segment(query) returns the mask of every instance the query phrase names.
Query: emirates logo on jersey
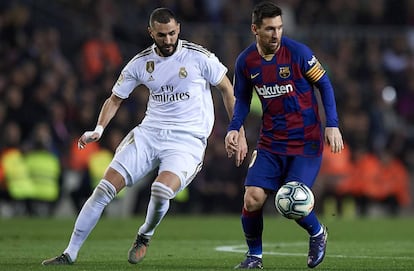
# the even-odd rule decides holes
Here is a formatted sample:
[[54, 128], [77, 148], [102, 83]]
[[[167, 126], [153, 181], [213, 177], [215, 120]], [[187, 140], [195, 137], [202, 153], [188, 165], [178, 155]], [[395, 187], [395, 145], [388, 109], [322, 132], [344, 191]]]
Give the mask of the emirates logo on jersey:
[[181, 92], [175, 89], [173, 85], [165, 85], [161, 86], [158, 92], [152, 92], [150, 95], [151, 99], [152, 99], [157, 102], [162, 103], [168, 103], [173, 102], [186, 101], [190, 99], [190, 93], [188, 92]]
[[186, 101], [190, 99], [190, 93], [188, 92], [179, 92], [177, 93], [167, 93], [157, 94], [153, 93], [149, 96], [155, 101], [161, 103], [168, 103], [173, 102]]
[[181, 67], [179, 71], [179, 78], [183, 79], [187, 77], [188, 74], [185, 68], [186, 67]]

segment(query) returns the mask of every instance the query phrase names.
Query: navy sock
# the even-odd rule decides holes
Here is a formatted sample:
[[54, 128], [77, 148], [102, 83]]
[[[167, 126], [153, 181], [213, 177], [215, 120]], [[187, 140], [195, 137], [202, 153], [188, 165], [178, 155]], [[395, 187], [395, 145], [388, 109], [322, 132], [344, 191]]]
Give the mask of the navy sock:
[[263, 221], [263, 214], [262, 209], [253, 212], [249, 212], [243, 208], [241, 218], [242, 225], [246, 240], [249, 250], [249, 255], [253, 255], [262, 256], [262, 243]]
[[313, 236], [317, 234], [320, 231], [321, 227], [320, 223], [317, 218], [313, 210], [309, 215], [296, 221], [297, 223], [309, 233], [309, 235]]

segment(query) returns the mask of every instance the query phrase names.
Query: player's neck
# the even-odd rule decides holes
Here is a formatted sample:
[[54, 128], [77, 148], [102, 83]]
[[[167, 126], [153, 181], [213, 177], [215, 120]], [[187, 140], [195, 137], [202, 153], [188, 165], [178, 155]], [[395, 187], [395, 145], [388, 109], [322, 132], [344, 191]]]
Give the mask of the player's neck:
[[267, 61], [269, 61], [274, 57], [275, 53], [271, 53], [273, 54], [259, 54]]
[[164, 57], [164, 56], [161, 51], [160, 51], [158, 47], [157, 48], [156, 46], [155, 51], [157, 54], [158, 55], [162, 57]]
[[258, 44], [256, 45], [259, 53], [266, 61], [270, 61], [274, 56], [275, 55], [279, 48], [277, 48], [274, 52], [270, 53], [271, 52], [264, 52], [264, 51]]
[[168, 55], [164, 55], [158, 47], [155, 47], [155, 50], [156, 54], [160, 56], [161, 57], [168, 57], [174, 54], [177, 50], [177, 49], [176, 47], [172, 54]]

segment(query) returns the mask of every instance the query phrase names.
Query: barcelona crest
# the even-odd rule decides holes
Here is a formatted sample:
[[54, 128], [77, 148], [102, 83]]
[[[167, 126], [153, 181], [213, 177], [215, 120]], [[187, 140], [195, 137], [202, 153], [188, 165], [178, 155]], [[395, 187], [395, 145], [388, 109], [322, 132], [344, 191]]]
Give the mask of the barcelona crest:
[[289, 66], [284, 66], [286, 67], [279, 67], [279, 74], [280, 78], [281, 78], [285, 79], [289, 77], [291, 73], [290, 70]]

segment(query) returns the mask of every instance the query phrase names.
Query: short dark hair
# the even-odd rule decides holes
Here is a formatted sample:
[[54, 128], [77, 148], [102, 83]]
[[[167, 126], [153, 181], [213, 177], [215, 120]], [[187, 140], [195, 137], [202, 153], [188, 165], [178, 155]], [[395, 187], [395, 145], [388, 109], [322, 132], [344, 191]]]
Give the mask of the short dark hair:
[[170, 9], [166, 8], [157, 8], [151, 13], [149, 21], [149, 26], [152, 27], [155, 21], [163, 24], [165, 24], [169, 23], [172, 19], [176, 21], [177, 21], [177, 19], [175, 15]]
[[272, 2], [268, 1], [263, 1], [254, 6], [254, 8], [252, 14], [252, 24], [255, 24], [259, 26], [262, 24], [264, 18], [271, 18], [279, 16], [283, 15], [282, 14], [282, 9]]

